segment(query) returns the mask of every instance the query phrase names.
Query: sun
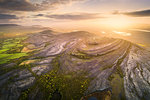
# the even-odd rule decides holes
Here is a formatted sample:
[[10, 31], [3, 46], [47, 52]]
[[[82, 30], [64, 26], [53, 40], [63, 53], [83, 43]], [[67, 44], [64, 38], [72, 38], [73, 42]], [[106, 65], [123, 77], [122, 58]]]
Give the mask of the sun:
[[126, 28], [131, 26], [132, 24], [132, 22], [130, 18], [125, 16], [120, 16], [122, 15], [118, 16], [113, 16], [109, 18], [108, 18], [103, 22], [106, 26], [114, 28]]

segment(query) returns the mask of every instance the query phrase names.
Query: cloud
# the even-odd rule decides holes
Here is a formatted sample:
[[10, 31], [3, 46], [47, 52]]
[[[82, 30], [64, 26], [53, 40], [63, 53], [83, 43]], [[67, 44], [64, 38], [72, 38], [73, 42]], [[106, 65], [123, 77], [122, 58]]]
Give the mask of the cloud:
[[44, 0], [40, 3], [36, 3], [32, 2], [29, 0], [0, 0], [0, 10], [16, 11], [40, 11], [45, 10], [50, 8], [54, 8], [59, 5], [63, 4], [67, 4], [74, 1], [84, 1], [82, 0]]
[[39, 5], [34, 5], [30, 2], [27, 0], [0, 0], [0, 9], [8, 10], [15, 11], [34, 11], [39, 9], [38, 6]]
[[66, 14], [55, 14], [49, 15], [39, 14], [35, 16], [40, 16], [41, 17], [42, 16], [48, 18], [58, 19], [65, 20], [87, 20], [92, 19], [103, 18], [105, 17], [101, 17], [99, 13], [77, 13], [75, 14], [70, 13]]
[[131, 12], [128, 12], [122, 13], [129, 16], [138, 17], [150, 17], [150, 9], [146, 10], [144, 10]]
[[0, 24], [0, 27], [4, 27], [13, 26], [21, 26], [17, 24]]
[[15, 15], [7, 14], [0, 14], [0, 23], [10, 23], [14, 22], [20, 18]]
[[16, 15], [4, 14], [0, 14], [0, 20], [3, 19], [19, 19]]
[[37, 16], [44, 16], [44, 14], [37, 14], [39, 15], [34, 15]]
[[[35, 12], [47, 10], [49, 9], [50, 10], [54, 10], [58, 7], [60, 6], [58, 5], [63, 5], [74, 2], [81, 1], [85, 1], [83, 0], [0, 0], [0, 23], [2, 23], [14, 22], [19, 21], [15, 19], [24, 19], [23, 20], [26, 18], [27, 20], [27, 18], [31, 18], [31, 16], [29, 17], [23, 16], [25, 15], [24, 12]], [[22, 16], [22, 18], [20, 17], [18, 18], [17, 15], [19, 16], [23, 15]], [[40, 14], [38, 15], [36, 16], [44, 16]], [[42, 2], [39, 2], [40, 1]]]

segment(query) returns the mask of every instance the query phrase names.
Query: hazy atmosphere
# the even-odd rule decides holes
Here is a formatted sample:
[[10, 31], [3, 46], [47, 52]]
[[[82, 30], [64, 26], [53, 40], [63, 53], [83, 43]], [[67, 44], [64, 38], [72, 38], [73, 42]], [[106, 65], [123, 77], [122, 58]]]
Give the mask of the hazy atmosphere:
[[150, 20], [150, 0], [0, 0], [0, 100], [149, 100], [150, 96]]
[[[52, 28], [52, 29], [57, 31], [66, 32], [82, 30], [87, 31], [98, 34], [105, 33], [110, 35], [110, 33], [117, 33], [114, 31], [120, 31], [126, 33], [130, 33], [135, 35], [135, 31], [145, 32], [143, 33], [145, 34], [149, 33], [150, 28], [149, 30], [150, 24], [149, 26], [150, 18], [150, 10], [149, 6], [150, 2], [149, 0], [0, 0], [0, 23], [3, 24], [15, 24], [25, 26], [30, 26], [47, 27]], [[136, 39], [131, 39], [134, 40]]]

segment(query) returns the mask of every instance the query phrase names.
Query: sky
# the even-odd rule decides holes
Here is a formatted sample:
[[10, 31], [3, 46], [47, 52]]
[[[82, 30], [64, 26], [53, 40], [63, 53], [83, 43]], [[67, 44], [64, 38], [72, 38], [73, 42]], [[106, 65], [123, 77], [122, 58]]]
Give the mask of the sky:
[[8, 23], [28, 26], [33, 25], [38, 25], [50, 27], [55, 29], [66, 30], [80, 30], [78, 29], [87, 30], [94, 30], [96, 31], [102, 27], [112, 27], [123, 28], [139, 24], [149, 24], [150, 20], [150, 0], [0, 0], [0, 24], [8, 24]]

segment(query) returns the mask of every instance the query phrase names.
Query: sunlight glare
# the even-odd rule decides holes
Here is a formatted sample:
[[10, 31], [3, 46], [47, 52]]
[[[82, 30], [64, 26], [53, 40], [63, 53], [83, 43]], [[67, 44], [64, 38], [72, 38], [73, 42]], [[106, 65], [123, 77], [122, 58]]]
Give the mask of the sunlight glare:
[[130, 26], [131, 26], [132, 22], [128, 17], [124, 16], [114, 16], [110, 18], [109, 18], [106, 20], [105, 20], [104, 24], [109, 27], [116, 28], [126, 28]]

